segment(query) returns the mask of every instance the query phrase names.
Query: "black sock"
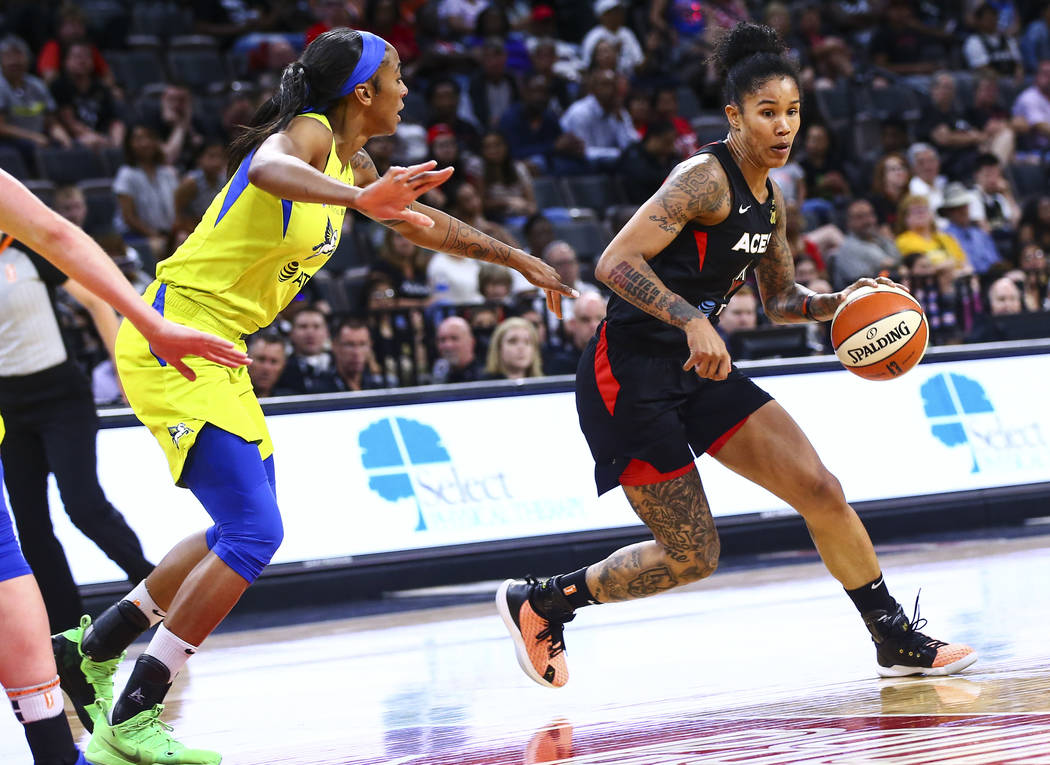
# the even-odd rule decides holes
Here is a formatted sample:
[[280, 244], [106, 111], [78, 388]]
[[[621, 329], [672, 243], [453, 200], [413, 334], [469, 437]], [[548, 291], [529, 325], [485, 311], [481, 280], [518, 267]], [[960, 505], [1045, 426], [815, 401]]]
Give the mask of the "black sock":
[[884, 580], [884, 576], [880, 573], [878, 578], [858, 588], [846, 591], [862, 616], [874, 611], [881, 610], [891, 614], [896, 612], [899, 605], [889, 593]]
[[566, 599], [574, 610], [588, 605], [598, 604], [587, 584], [586, 578], [587, 566], [577, 571], [553, 577], [552, 584]]
[[34, 765], [75, 765], [78, 755], [65, 714], [54, 717], [35, 721], [24, 725], [25, 735], [34, 760]]
[[117, 657], [142, 634], [149, 628], [149, 619], [130, 601], [122, 600], [105, 610], [92, 624], [82, 642], [82, 651], [94, 661], [106, 661]]
[[170, 671], [164, 663], [151, 655], [143, 654], [138, 659], [124, 690], [115, 704], [112, 713], [112, 725], [117, 725], [162, 702], [172, 683]]

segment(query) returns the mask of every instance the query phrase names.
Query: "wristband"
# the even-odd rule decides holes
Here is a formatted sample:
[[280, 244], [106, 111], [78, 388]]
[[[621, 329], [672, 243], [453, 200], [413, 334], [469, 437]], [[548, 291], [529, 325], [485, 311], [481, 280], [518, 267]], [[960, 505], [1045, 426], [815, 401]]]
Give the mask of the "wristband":
[[815, 322], [816, 319], [812, 312], [811, 303], [814, 294], [809, 294], [804, 297], [802, 305], [802, 312], [804, 317]]

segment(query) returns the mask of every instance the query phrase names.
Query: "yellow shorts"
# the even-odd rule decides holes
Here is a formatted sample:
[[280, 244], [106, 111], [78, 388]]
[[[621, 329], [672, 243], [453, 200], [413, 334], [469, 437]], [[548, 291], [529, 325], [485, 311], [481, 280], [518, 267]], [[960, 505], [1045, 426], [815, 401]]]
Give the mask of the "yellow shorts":
[[[153, 355], [145, 338], [130, 322], [123, 321], [116, 342], [116, 360], [118, 372], [128, 400], [137, 417], [155, 436], [166, 456], [173, 479], [179, 486], [186, 459], [202, 427], [208, 423], [258, 445], [261, 458], [265, 460], [274, 453], [272, 443], [246, 367], [231, 369], [195, 356], [184, 358], [185, 363], [196, 373], [196, 381], [189, 381], [172, 366], [164, 363]], [[168, 287], [157, 297], [162, 284], [155, 282], [146, 289], [143, 299], [152, 304], [169, 320], [229, 339], [244, 350], [244, 342], [236, 333], [220, 324], [195, 303]]]

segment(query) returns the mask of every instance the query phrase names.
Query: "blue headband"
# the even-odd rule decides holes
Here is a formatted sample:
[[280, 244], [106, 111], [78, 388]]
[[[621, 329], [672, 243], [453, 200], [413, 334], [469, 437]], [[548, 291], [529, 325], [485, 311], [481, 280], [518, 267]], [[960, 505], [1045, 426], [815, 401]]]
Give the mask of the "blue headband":
[[362, 53], [356, 66], [340, 90], [339, 97], [344, 97], [350, 94], [356, 86], [369, 80], [375, 73], [382, 62], [386, 51], [386, 42], [381, 38], [369, 32], [360, 31], [362, 42]]

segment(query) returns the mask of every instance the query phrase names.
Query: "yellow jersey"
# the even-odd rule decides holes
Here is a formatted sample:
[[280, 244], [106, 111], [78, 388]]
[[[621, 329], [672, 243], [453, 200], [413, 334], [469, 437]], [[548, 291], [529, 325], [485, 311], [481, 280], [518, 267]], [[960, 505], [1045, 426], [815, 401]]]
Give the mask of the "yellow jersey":
[[[167, 293], [187, 299], [207, 313], [213, 322], [239, 336], [248, 335], [269, 324], [323, 265], [337, 247], [345, 212], [345, 207], [281, 199], [249, 183], [248, 170], [256, 150], [252, 151], [212, 202], [197, 227], [171, 257], [157, 264], [157, 281], [167, 285]], [[342, 166], [333, 142], [325, 168], [325, 174], [353, 186], [353, 169]], [[326, 116], [315, 113], [300, 115], [312, 118], [332, 129]]]

